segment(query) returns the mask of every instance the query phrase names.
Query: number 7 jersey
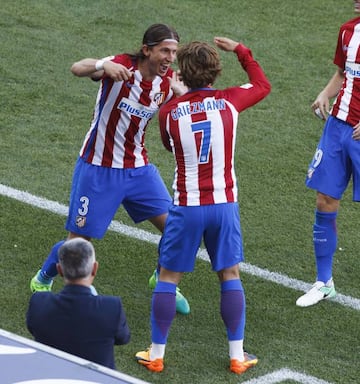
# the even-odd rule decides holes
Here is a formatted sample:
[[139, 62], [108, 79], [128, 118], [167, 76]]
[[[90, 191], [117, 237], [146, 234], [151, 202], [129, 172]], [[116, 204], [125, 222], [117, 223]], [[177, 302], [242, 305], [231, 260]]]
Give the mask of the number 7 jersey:
[[160, 109], [159, 116], [160, 131], [164, 146], [174, 154], [176, 165], [173, 185], [174, 195], [173, 204], [183, 206], [194, 206], [225, 203], [237, 201], [237, 185], [234, 164], [234, 156], [239, 113], [263, 99], [270, 91], [270, 84], [258, 63], [253, 58], [250, 50], [239, 43], [235, 51], [241, 64], [249, 76], [249, 83], [239, 86], [218, 90], [211, 88], [204, 88], [192, 90], [184, 95], [169, 102]]

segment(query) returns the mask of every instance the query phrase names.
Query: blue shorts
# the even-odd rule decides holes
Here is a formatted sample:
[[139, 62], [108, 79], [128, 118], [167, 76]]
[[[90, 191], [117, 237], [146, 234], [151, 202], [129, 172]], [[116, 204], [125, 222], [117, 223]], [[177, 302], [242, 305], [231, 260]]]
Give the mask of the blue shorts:
[[172, 200], [166, 187], [156, 167], [151, 164], [138, 168], [124, 169], [101, 167], [90, 164], [79, 158], [75, 166], [70, 197], [69, 213], [65, 227], [67, 231], [92, 238], [102, 238], [121, 204], [122, 204], [132, 220], [136, 223], [167, 213]]
[[325, 124], [324, 130], [313, 158], [309, 166], [306, 179], [306, 186], [331, 197], [340, 200], [348, 185], [351, 177], [353, 178], [353, 201], [360, 201], [360, 141], [357, 141], [352, 138], [353, 130], [352, 126], [336, 118], [329, 116]]
[[194, 270], [196, 256], [202, 240], [203, 240], [211, 261], [212, 269], [217, 271], [234, 266], [243, 260], [243, 251], [240, 221], [239, 208], [237, 203], [225, 203], [221, 204], [198, 206], [176, 206], [172, 205], [169, 210], [164, 232], [159, 245], [159, 250], [160, 256], [159, 261], [161, 266], [169, 270], [176, 272], [190, 272]]

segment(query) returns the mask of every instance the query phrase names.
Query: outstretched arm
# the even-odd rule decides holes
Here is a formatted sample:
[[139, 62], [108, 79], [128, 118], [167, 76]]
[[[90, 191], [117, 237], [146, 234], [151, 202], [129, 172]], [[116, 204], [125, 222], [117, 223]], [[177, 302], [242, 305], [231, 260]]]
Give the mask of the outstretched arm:
[[133, 73], [130, 69], [126, 68], [124, 65], [111, 61], [114, 57], [109, 57], [102, 59], [86, 58], [74, 63], [71, 67], [71, 71], [75, 76], [82, 77], [89, 77], [94, 80], [99, 80], [105, 74], [107, 75], [115, 81], [127, 81], [132, 77]]

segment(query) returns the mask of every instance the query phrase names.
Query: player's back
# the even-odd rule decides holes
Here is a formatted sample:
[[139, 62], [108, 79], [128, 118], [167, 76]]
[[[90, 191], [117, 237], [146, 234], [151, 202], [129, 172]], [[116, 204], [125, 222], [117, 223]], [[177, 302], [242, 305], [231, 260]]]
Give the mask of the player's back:
[[238, 116], [238, 112], [227, 96], [226, 91], [205, 88], [192, 91], [170, 103], [161, 110], [160, 121], [167, 113], [166, 126], [166, 131], [169, 137], [177, 163], [175, 178], [173, 185], [174, 191], [174, 204], [179, 205], [200, 205], [224, 203], [237, 201], [237, 190], [234, 166], [234, 154]]

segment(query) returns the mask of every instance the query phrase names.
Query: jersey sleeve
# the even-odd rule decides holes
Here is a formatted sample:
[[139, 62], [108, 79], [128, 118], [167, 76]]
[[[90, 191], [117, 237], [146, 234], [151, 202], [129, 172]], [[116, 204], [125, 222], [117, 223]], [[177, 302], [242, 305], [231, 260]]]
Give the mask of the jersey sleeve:
[[[127, 68], [131, 68], [131, 60], [129, 56], [125, 54], [117, 54], [119, 55], [111, 56], [112, 58], [110, 61], [121, 64], [127, 67]], [[92, 80], [96, 82], [106, 78], [111, 78], [104, 73], [106, 72], [104, 72], [101, 77], [91, 77]]]
[[339, 67], [343, 69], [345, 68], [346, 54], [345, 56], [343, 37], [344, 39], [345, 30], [343, 26], [340, 29], [338, 36], [337, 44], [334, 58], [333, 63]]
[[227, 96], [231, 101], [237, 110], [239, 112], [259, 102], [269, 94], [271, 90], [271, 85], [259, 63], [253, 58], [251, 50], [242, 44], [240, 44], [236, 47], [235, 52], [241, 65], [247, 74], [249, 81], [248, 83], [235, 87], [227, 88], [225, 92]]
[[116, 54], [112, 60], [112, 61], [116, 63], [121, 64], [130, 69], [133, 65], [131, 58], [128, 54], [118, 54], [117, 56]]

